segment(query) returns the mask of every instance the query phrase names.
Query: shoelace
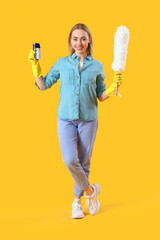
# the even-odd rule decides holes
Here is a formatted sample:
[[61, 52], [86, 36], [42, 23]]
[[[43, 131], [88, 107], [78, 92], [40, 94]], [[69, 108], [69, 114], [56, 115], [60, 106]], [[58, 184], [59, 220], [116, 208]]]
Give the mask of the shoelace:
[[89, 209], [92, 210], [96, 210], [97, 204], [96, 205], [96, 200], [91, 199], [87, 199], [86, 201], [86, 205], [88, 205]]
[[82, 210], [82, 206], [81, 203], [75, 202], [73, 202], [73, 207], [77, 210]]

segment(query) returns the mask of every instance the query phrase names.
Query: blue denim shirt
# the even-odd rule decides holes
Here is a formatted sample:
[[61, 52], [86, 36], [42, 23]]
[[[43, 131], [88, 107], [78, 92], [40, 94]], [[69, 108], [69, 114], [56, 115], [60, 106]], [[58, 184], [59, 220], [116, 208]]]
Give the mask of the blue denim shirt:
[[58, 117], [64, 119], [73, 119], [71, 120], [81, 119], [87, 121], [94, 120], [97, 116], [97, 110], [98, 104], [97, 97], [99, 97], [106, 88], [104, 82], [105, 74], [104, 76], [103, 66], [101, 62], [94, 59], [89, 55], [83, 59], [83, 65], [79, 72], [78, 68], [79, 62], [78, 56], [74, 52], [71, 56], [63, 57], [59, 58], [56, 62], [52, 67], [45, 77], [41, 77], [43, 81], [45, 88], [43, 89], [39, 89], [38, 85], [35, 83], [39, 90], [43, 91], [49, 88], [56, 83], [60, 77], [60, 94], [58, 110]]

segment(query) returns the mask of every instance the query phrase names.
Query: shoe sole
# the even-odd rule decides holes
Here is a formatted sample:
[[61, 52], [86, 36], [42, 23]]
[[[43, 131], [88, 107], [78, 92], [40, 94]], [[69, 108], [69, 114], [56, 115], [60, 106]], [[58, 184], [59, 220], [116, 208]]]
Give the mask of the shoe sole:
[[[95, 186], [96, 190], [96, 197], [98, 197], [99, 193], [100, 195], [101, 189], [99, 184], [92, 184]], [[92, 215], [94, 215], [98, 213], [100, 206], [100, 204], [98, 200], [97, 201], [97, 206], [98, 204], [97, 210], [94, 214], [90, 213]]]
[[83, 215], [77, 216], [72, 215], [72, 219], [79, 219], [84, 217], [84, 213]]
[[98, 184], [92, 184], [95, 186], [96, 190], [96, 195], [98, 196], [100, 194], [101, 190], [100, 185]]
[[91, 213], [89, 214], [94, 215], [98, 213], [100, 206], [100, 204], [98, 200], [97, 201], [97, 206], [98, 204], [97, 211], [95, 213]]

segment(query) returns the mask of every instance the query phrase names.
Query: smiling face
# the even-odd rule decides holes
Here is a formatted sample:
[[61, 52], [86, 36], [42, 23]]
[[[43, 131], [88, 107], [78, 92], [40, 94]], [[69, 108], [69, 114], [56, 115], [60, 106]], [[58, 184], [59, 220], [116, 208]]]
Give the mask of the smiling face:
[[72, 32], [71, 39], [71, 45], [74, 50], [76, 55], [87, 56], [87, 50], [89, 41], [90, 43], [89, 37], [87, 32], [81, 29], [76, 29]]

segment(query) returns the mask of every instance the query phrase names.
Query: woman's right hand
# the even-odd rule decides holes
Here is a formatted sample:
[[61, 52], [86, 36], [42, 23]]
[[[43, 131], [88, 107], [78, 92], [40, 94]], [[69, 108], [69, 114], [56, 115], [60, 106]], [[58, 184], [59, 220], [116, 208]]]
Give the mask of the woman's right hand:
[[28, 59], [32, 64], [32, 70], [34, 77], [41, 77], [41, 68], [39, 63], [39, 59], [35, 59], [35, 51], [34, 50], [30, 50], [29, 57], [28, 55]]
[[28, 55], [28, 60], [34, 65], [36, 65], [38, 63], [39, 59], [35, 59], [35, 51], [34, 50], [30, 50], [29, 57]]

